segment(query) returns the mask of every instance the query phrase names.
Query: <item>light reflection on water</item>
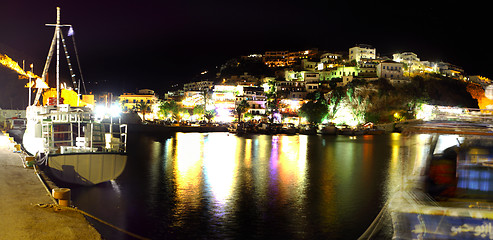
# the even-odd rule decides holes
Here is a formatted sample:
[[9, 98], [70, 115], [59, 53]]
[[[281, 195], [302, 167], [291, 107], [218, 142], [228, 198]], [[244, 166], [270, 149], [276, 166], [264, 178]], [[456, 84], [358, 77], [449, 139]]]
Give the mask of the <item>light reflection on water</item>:
[[[131, 231], [150, 238], [187, 239], [318, 239], [322, 238], [339, 239], [355, 239], [363, 233], [373, 220], [391, 193], [401, 183], [403, 171], [411, 171], [413, 163], [402, 160], [409, 157], [423, 156], [421, 145], [427, 139], [393, 134], [378, 136], [360, 136], [352, 138], [346, 136], [266, 135], [255, 135], [240, 137], [226, 133], [178, 133], [171, 138], [158, 141], [146, 136], [134, 136], [134, 142], [129, 144], [129, 159], [124, 174], [112, 184], [74, 190], [74, 200], [79, 207]], [[106, 239], [117, 239], [125, 237], [101, 226], [94, 224]], [[92, 199], [112, 199], [96, 205]], [[118, 191], [112, 189], [118, 185]]]

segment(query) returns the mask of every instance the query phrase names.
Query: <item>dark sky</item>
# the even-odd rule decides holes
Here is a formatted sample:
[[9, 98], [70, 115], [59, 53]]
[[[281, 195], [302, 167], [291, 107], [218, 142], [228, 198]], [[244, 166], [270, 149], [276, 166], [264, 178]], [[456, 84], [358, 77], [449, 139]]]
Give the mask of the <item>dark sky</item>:
[[231, 58], [252, 53], [262, 53], [268, 50], [302, 50], [312, 48], [334, 51], [345, 51], [357, 43], [366, 43], [375, 46], [378, 54], [391, 56], [394, 52], [413, 51], [423, 60], [444, 60], [463, 67], [468, 74], [478, 74], [492, 78], [493, 74], [490, 43], [491, 13], [487, 2], [461, 1], [466, 3], [423, 1], [298, 1], [199, 1], [195, 0], [183, 1], [148, 0], [144, 1], [57, 1], [11, 1], [2, 3], [0, 10], [0, 53], [5, 53], [19, 61], [23, 59], [35, 63], [35, 72], [40, 76], [53, 35], [53, 28], [43, 24], [56, 22], [56, 6], [62, 7], [62, 23], [73, 24], [85, 81], [93, 83], [105, 83], [112, 92], [133, 91], [137, 88], [150, 88], [162, 93], [174, 82], [188, 82], [201, 71], [220, 65]]

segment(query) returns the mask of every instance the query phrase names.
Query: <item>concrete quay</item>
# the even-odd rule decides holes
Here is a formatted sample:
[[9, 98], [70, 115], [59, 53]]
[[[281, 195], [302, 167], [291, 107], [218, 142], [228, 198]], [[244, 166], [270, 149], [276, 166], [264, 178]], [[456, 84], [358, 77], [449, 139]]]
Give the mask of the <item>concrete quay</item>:
[[61, 239], [65, 240], [74, 239], [101, 239], [100, 235], [86, 220], [81, 214], [74, 211], [66, 210], [61, 210], [57, 211], [53, 208], [42, 208], [37, 206], [37, 204], [52, 204], [53, 202], [48, 191], [35, 173], [33, 169], [25, 168], [22, 163], [22, 155], [19, 153], [14, 153], [14, 148], [8, 137], [0, 132], [0, 239]]

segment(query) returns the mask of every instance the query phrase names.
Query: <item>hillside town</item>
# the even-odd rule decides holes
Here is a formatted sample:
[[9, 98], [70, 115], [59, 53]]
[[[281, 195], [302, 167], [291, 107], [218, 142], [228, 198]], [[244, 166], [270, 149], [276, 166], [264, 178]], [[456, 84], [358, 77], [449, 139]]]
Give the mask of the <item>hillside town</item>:
[[[492, 81], [482, 76], [467, 76], [461, 67], [448, 63], [422, 60], [413, 52], [396, 53], [391, 56], [381, 56], [377, 54], [377, 49], [367, 44], [357, 44], [346, 52], [330, 52], [313, 49], [301, 51], [268, 51], [263, 54], [253, 54], [233, 59], [222, 65], [216, 73], [204, 71], [193, 82], [185, 83], [183, 88], [173, 91], [168, 91], [161, 99], [152, 89], [141, 89], [134, 93], [124, 93], [118, 97], [108, 93], [97, 97], [96, 102], [108, 107], [117, 102], [123, 112], [137, 112], [143, 120], [155, 122], [191, 122], [208, 121], [227, 123], [238, 121], [247, 121], [285, 123], [289, 122], [297, 124], [311, 122], [306, 117], [300, 116], [300, 107], [306, 103], [315, 100], [314, 95], [330, 104], [330, 98], [335, 89], [345, 87], [352, 83], [375, 83], [383, 81], [397, 88], [411, 84], [414, 77], [439, 76], [461, 82], [474, 82], [485, 87]], [[348, 116], [347, 109], [335, 109], [344, 107], [344, 104], [338, 104], [330, 115], [315, 122], [330, 122], [354, 126], [368, 121], [369, 119]], [[391, 113], [397, 118], [399, 112]], [[347, 102], [346, 107], [352, 107]]]

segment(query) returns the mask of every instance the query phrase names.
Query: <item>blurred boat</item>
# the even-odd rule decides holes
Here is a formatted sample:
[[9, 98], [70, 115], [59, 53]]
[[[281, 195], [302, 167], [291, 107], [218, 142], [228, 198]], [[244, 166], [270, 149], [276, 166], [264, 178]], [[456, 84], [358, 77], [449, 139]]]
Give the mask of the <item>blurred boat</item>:
[[405, 134], [424, 134], [429, 137], [429, 153], [424, 163], [411, 174], [404, 176], [405, 180], [401, 188], [389, 202], [388, 206], [392, 219], [394, 239], [493, 239], [493, 124], [481, 122], [466, 122], [432, 121], [410, 127], [405, 130]]

